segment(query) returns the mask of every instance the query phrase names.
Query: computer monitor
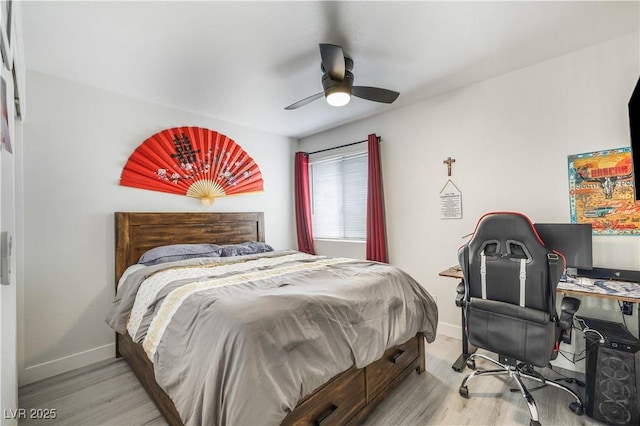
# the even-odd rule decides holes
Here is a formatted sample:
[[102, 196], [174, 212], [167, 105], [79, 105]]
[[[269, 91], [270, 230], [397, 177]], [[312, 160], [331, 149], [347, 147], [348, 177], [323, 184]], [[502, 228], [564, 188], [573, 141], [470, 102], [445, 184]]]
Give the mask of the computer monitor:
[[548, 248], [562, 253], [566, 260], [566, 265], [567, 269], [574, 268], [566, 272], [570, 275], [575, 275], [577, 269], [587, 269], [589, 270], [593, 268], [592, 257], [592, 224], [563, 223], [536, 223], [534, 226], [538, 234]]

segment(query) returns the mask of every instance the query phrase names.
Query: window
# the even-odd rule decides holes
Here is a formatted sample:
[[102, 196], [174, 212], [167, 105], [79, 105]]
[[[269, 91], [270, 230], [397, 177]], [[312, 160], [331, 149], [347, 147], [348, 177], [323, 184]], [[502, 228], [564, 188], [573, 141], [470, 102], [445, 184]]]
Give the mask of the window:
[[366, 218], [368, 159], [366, 152], [317, 161], [310, 164], [312, 213], [313, 229], [314, 238], [337, 239], [366, 240]]

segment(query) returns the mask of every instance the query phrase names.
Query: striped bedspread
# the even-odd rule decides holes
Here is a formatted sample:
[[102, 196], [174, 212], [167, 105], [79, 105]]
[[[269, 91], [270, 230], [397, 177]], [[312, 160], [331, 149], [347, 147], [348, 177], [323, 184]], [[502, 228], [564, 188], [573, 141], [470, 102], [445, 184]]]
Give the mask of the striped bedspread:
[[369, 261], [308, 255], [293, 250], [228, 258], [194, 259], [139, 268], [129, 274], [121, 284], [107, 315], [107, 323], [119, 333], [129, 333], [133, 340], [141, 345], [154, 365], [156, 380], [172, 399], [186, 425], [212, 424], [279, 424], [301, 399], [334, 376], [354, 366], [363, 367], [380, 358], [386, 349], [406, 341], [421, 331], [430, 342], [436, 337], [437, 307], [432, 297], [407, 274], [392, 266]]

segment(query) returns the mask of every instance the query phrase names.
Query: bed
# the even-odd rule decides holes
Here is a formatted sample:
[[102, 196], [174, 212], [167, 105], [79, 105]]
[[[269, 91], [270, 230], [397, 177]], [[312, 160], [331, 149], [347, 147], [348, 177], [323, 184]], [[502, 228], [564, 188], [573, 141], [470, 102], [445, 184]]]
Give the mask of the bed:
[[[437, 309], [427, 292], [427, 303], [432, 311], [428, 315], [429, 325], [409, 336], [406, 340], [385, 348], [381, 356], [359, 367], [355, 365], [330, 377], [318, 386], [313, 383], [313, 392], [299, 390], [301, 396], [291, 408], [287, 409], [281, 424], [287, 425], [320, 424], [358, 424], [405, 378], [414, 371], [421, 373], [425, 370], [425, 340], [432, 341], [435, 337], [435, 329], [437, 322]], [[264, 213], [138, 213], [116, 212], [115, 217], [116, 241], [115, 265], [116, 273], [116, 290], [121, 277], [129, 266], [136, 264], [142, 254], [155, 247], [179, 243], [192, 244], [199, 243], [236, 244], [247, 241], [264, 242]], [[149, 353], [141, 343], [135, 342], [128, 333], [116, 333], [116, 357], [124, 357], [168, 423], [172, 425], [182, 425], [184, 417], [179, 412], [174, 401], [168, 394], [159, 383], [158, 377], [164, 374], [157, 370], [158, 357], [152, 363]], [[277, 262], [306, 256], [300, 252], [265, 253], [266, 260], [258, 255], [232, 259], [227, 263]], [[186, 424], [199, 424], [212, 417], [193, 417], [190, 412]], [[243, 421], [223, 416], [216, 418], [215, 423], [237, 423]], [[203, 395], [194, 394], [193, 399], [202, 399], [209, 391], [203, 391]], [[302, 262], [309, 264], [318, 260], [302, 258]], [[265, 411], [265, 418], [272, 419]]]

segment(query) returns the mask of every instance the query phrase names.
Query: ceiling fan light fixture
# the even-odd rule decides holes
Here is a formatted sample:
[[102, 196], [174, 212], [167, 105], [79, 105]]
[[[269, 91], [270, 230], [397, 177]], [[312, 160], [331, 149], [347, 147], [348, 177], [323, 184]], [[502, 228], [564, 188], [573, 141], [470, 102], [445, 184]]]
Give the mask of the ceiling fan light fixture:
[[327, 103], [332, 106], [339, 107], [348, 104], [351, 98], [351, 94], [349, 88], [341, 87], [332, 87], [327, 90], [325, 94]]
[[322, 79], [321, 79], [323, 91], [307, 97], [286, 107], [285, 110], [293, 110], [308, 104], [324, 96], [329, 105], [338, 107], [346, 105], [350, 102], [351, 96], [371, 101], [390, 104], [394, 102], [400, 93], [392, 90], [377, 87], [363, 86], [354, 86], [354, 76], [351, 71], [354, 64], [352, 59], [344, 53], [343, 49], [339, 46], [331, 44], [321, 43], [320, 46]]

